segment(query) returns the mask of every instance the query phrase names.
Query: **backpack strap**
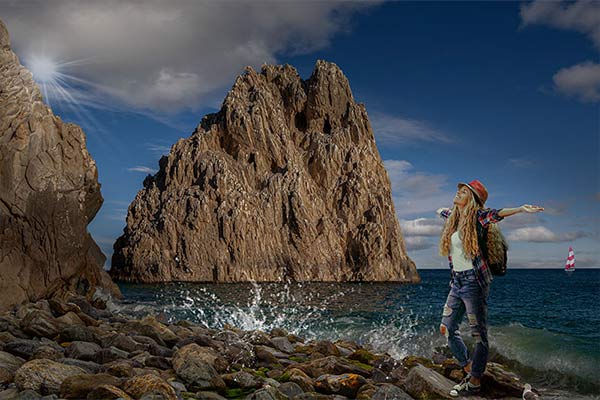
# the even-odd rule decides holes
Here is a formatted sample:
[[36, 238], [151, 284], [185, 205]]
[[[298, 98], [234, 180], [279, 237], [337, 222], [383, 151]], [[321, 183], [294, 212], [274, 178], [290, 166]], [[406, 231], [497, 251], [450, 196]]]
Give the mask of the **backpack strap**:
[[482, 256], [487, 260], [488, 256], [487, 241], [488, 228], [483, 226], [479, 221], [478, 219], [476, 222], [476, 227], [478, 243], [479, 249], [481, 253]]

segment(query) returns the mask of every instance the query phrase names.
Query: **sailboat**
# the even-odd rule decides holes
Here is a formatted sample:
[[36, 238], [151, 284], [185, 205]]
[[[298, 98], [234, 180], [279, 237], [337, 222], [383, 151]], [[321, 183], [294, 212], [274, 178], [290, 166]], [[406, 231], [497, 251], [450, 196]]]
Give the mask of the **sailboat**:
[[569, 250], [568, 256], [567, 258], [565, 267], [565, 271], [569, 273], [573, 272], [575, 269], [575, 259], [574, 252], [571, 246], [570, 245]]

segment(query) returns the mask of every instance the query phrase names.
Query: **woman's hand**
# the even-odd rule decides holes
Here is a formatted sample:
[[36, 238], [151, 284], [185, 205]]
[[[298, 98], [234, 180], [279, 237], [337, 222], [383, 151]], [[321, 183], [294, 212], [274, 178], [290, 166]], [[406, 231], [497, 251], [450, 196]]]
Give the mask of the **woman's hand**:
[[523, 205], [520, 208], [522, 212], [531, 213], [539, 212], [544, 211], [544, 208], [536, 205], [532, 205], [527, 204]]

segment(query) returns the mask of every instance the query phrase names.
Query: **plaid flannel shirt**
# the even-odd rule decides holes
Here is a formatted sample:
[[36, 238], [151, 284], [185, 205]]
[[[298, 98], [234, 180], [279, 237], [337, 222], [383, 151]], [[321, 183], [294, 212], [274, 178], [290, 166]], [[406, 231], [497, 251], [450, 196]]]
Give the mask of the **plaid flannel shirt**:
[[[493, 279], [491, 272], [486, 259], [479, 254], [472, 259], [473, 267], [479, 284], [483, 289], [490, 284]], [[497, 213], [502, 209], [479, 209], [477, 212], [477, 217], [478, 223], [482, 225], [485, 229], [490, 223], [495, 223], [505, 219]], [[446, 220], [451, 215], [451, 209], [445, 209], [440, 212], [440, 216]], [[449, 265], [452, 274], [453, 272], [453, 264], [451, 255], [448, 255]]]

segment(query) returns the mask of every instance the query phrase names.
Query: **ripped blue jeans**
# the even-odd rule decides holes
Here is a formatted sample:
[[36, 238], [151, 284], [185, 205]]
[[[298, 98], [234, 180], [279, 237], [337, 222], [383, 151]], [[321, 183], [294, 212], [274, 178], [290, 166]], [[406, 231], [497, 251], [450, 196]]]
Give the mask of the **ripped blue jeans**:
[[[450, 348], [459, 364], [463, 367], [471, 361], [471, 375], [480, 379], [485, 370], [489, 352], [489, 346], [487, 332], [487, 315], [489, 287], [483, 288], [479, 285], [474, 270], [452, 272], [451, 289], [443, 309], [440, 332], [446, 336]], [[467, 314], [471, 335], [475, 340], [475, 346], [471, 356], [461, 337], [459, 330], [459, 325], [463, 318], [465, 313]]]

